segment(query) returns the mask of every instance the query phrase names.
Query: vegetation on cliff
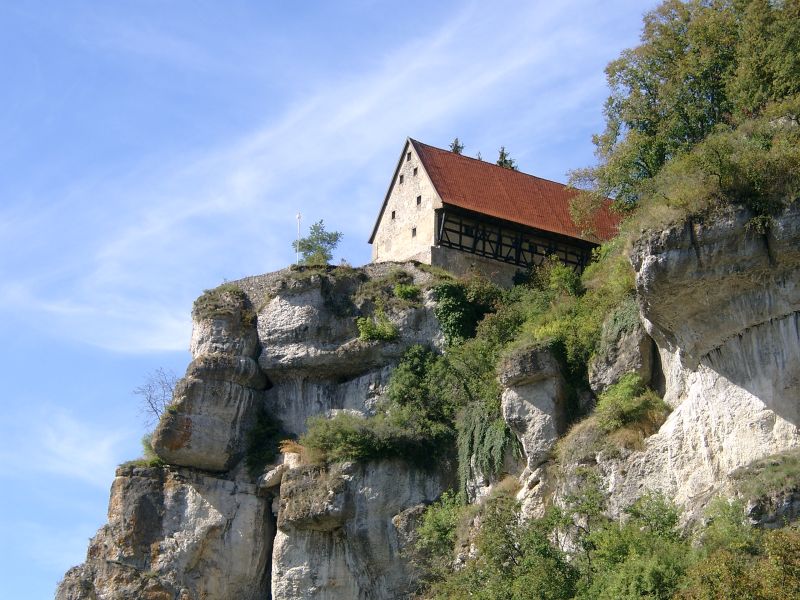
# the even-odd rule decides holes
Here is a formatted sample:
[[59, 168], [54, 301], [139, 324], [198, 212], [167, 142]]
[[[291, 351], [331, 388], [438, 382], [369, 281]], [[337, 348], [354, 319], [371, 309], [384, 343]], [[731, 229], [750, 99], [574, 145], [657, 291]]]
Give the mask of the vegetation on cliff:
[[[625, 252], [644, 230], [657, 230], [686, 219], [712, 218], [717, 210], [737, 203], [751, 210], [749, 233], [767, 234], [774, 215], [800, 197], [800, 5], [796, 2], [689, 0], [667, 0], [646, 16], [641, 44], [610, 64], [607, 70], [611, 93], [605, 108], [606, 128], [595, 140], [599, 165], [573, 173], [573, 183], [587, 190], [572, 207], [575, 220], [584, 223], [602, 199], [612, 196], [618, 209], [628, 213], [619, 237], [603, 246], [579, 281], [556, 263], [534, 271], [530, 281], [508, 293], [476, 329], [479, 338], [484, 322], [517, 314], [512, 339], [502, 345], [501, 356], [546, 344], [560, 356], [571, 387], [586, 388], [586, 365], [593, 354], [636, 322], [633, 275]], [[578, 468], [585, 480], [574, 488], [582, 491], [560, 508], [550, 507], [544, 518], [521, 522], [515, 501], [508, 497], [491, 498], [481, 509], [480, 528], [474, 541], [478, 553], [457, 571], [440, 565], [452, 565], [459, 521], [474, 518], [474, 508], [455, 509], [449, 498], [427, 510], [421, 531], [420, 549], [438, 569], [428, 571], [435, 582], [426, 597], [438, 598], [749, 598], [762, 599], [793, 598], [800, 595], [800, 565], [796, 557], [800, 536], [797, 530], [761, 531], [747, 524], [741, 504], [720, 500], [711, 507], [706, 525], [693, 533], [678, 529], [677, 510], [661, 497], [643, 496], [620, 522], [604, 517], [604, 499], [590, 469]], [[604, 448], [636, 447], [663, 422], [669, 407], [631, 374], [600, 396], [595, 412], [574, 427], [557, 449], [561, 462], [578, 462]], [[796, 484], [796, 457], [788, 455], [738, 473], [740, 490], [754, 496], [767, 490], [786, 490]], [[432, 553], [447, 546], [447, 551], [436, 560]]]
[[[490, 600], [539, 598], [553, 600], [632, 600], [644, 598], [787, 600], [800, 594], [800, 530], [761, 531], [748, 525], [741, 503], [720, 500], [709, 507], [706, 524], [688, 532], [679, 527], [678, 509], [660, 495], [644, 495], [626, 510], [625, 519], [613, 520], [605, 517], [605, 498], [590, 471], [585, 471], [581, 494], [569, 497], [563, 507], [550, 507], [544, 517], [521, 522], [517, 504], [510, 493], [497, 493], [477, 507], [458, 506], [450, 495], [428, 508], [423, 518], [416, 547], [430, 587], [423, 597], [439, 600], [469, 598]], [[473, 542], [478, 554], [461, 568], [453, 572], [454, 547], [468, 543], [463, 537], [464, 521], [474, 521], [477, 515], [481, 523]]]

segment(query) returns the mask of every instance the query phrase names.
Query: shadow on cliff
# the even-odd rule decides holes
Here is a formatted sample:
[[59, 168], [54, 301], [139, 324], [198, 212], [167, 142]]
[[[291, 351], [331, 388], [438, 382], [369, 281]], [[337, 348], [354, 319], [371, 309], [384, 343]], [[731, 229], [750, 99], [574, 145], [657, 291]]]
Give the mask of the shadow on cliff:
[[701, 359], [700, 364], [708, 368], [757, 397], [773, 412], [796, 426], [800, 426], [800, 311], [784, 317], [775, 319], [746, 329], [707, 354]]

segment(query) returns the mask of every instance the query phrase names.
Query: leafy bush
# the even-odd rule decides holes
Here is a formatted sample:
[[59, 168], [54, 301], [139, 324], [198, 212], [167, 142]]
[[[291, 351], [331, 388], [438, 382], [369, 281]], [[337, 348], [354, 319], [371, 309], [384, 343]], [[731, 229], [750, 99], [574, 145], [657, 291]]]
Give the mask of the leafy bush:
[[758, 600], [787, 600], [797, 598], [800, 594], [800, 530], [782, 530], [762, 531], [753, 528], [746, 522], [743, 503], [737, 501], [731, 502], [721, 498], [711, 504], [708, 511], [709, 523], [699, 537], [701, 544], [694, 563], [688, 570], [682, 590], [674, 597], [683, 600], [703, 600], [715, 598]]
[[423, 580], [428, 583], [445, 578], [452, 566], [458, 526], [467, 508], [463, 503], [460, 495], [452, 491], [445, 491], [438, 501], [428, 506], [423, 514], [416, 531], [417, 538], [414, 547], [414, 561], [422, 572]]
[[[645, 222], [649, 228], [662, 227], [665, 223], [657, 218], [659, 204], [673, 209], [677, 215], [704, 215], [722, 206], [738, 203], [748, 206], [754, 214], [751, 226], [761, 233], [766, 231], [773, 215], [800, 196], [800, 128], [789, 123], [777, 124], [774, 118], [765, 116], [744, 122], [738, 127], [720, 126], [691, 151], [674, 159], [648, 184], [644, 193], [645, 206], [636, 219], [635, 231]], [[800, 99], [790, 103], [784, 103], [785, 110], [792, 111], [794, 104], [800, 105]]]
[[474, 336], [478, 322], [488, 313], [494, 309], [496, 302], [503, 296], [500, 288], [481, 278], [473, 278], [468, 280], [448, 281], [441, 283], [434, 287], [434, 293], [437, 304], [434, 311], [447, 343], [451, 345], [461, 342]]
[[424, 467], [434, 466], [435, 462], [450, 453], [455, 435], [453, 424], [455, 408], [440, 392], [446, 379], [436, 375], [442, 361], [430, 350], [421, 346], [414, 346], [407, 350], [393, 374], [387, 389], [387, 401], [374, 416], [364, 417], [346, 413], [339, 413], [330, 419], [318, 416], [309, 419], [307, 433], [301, 437], [300, 443], [316, 454], [320, 460], [331, 462], [347, 460], [368, 460], [380, 458], [402, 458]]
[[424, 468], [435, 466], [437, 460], [447, 453], [452, 443], [452, 430], [445, 424], [436, 422], [409, 408], [393, 407], [390, 413], [382, 412], [370, 417], [364, 417], [342, 412], [331, 418], [316, 416], [309, 419], [307, 432], [298, 440], [301, 445], [312, 450], [314, 455], [323, 462], [364, 461], [385, 458], [402, 458]]
[[300, 438], [300, 444], [318, 451], [326, 461], [332, 462], [366, 460], [383, 456], [385, 450], [381, 445], [373, 423], [369, 423], [367, 418], [344, 412], [340, 412], [330, 419], [323, 416], [314, 416], [309, 419], [307, 432]]
[[148, 467], [164, 467], [166, 464], [155, 452], [152, 446], [152, 434], [148, 433], [141, 438], [142, 453], [142, 457], [140, 458], [125, 462], [120, 465], [121, 467], [130, 466], [147, 468]]
[[389, 319], [382, 306], [379, 305], [372, 316], [362, 317], [357, 318], [356, 323], [359, 333], [359, 339], [366, 341], [392, 341], [398, 338], [399, 332], [399, 328], [393, 323]]
[[488, 499], [481, 509], [481, 527], [475, 540], [479, 556], [467, 562], [465, 567], [452, 573], [446, 578], [433, 586], [428, 597], [436, 599], [446, 599], [477, 598], [483, 600], [505, 599], [518, 600], [533, 598], [548, 600], [559, 600], [572, 598], [576, 588], [578, 573], [570, 564], [565, 553], [553, 545], [548, 538], [551, 523], [548, 519], [538, 520], [522, 523], [517, 516], [518, 506], [512, 498], [503, 495]]
[[656, 432], [670, 412], [669, 406], [654, 392], [645, 386], [638, 375], [630, 373], [623, 376], [618, 383], [609, 387], [599, 398], [594, 413], [573, 426], [568, 433], [556, 443], [556, 456], [561, 464], [580, 462], [585, 458], [605, 448], [625, 448], [640, 449], [644, 439]]
[[417, 303], [420, 299], [421, 290], [418, 286], [411, 284], [399, 283], [394, 286], [393, 290], [394, 296], [412, 303]]
[[523, 300], [525, 320], [515, 341], [508, 345], [506, 353], [545, 344], [550, 346], [562, 360], [569, 384], [576, 389], [588, 389], [587, 365], [592, 355], [599, 350], [605, 319], [631, 298], [634, 287], [633, 270], [618, 244], [612, 241], [595, 251], [595, 260], [586, 269], [578, 285], [575, 272], [551, 259], [535, 270], [531, 278], [532, 289]]
[[642, 431], [646, 436], [654, 433], [663, 422], [670, 411], [669, 406], [651, 390], [648, 390], [638, 375], [630, 373], [623, 376], [618, 383], [609, 387], [599, 398], [595, 412], [598, 424], [607, 434], [623, 428], [633, 426]]

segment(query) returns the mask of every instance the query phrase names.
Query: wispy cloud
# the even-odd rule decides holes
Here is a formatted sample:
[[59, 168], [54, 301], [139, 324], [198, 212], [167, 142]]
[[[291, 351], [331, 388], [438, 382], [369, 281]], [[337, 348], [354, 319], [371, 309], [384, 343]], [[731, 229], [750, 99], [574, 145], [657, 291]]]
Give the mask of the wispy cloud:
[[[40, 276], [45, 264], [33, 265], [41, 271], [9, 279], [0, 290], [0, 306], [32, 314], [46, 327], [106, 348], [131, 351], [185, 348], [190, 299], [217, 274], [239, 275], [283, 267], [291, 258], [292, 216], [297, 209], [321, 217], [353, 239], [361, 239], [385, 188], [387, 174], [376, 169], [395, 153], [406, 134], [450, 128], [467, 114], [493, 113], [486, 127], [500, 132], [527, 126], [541, 130], [569, 121], [570, 112], [593, 96], [602, 82], [595, 76], [582, 76], [584, 56], [600, 43], [611, 43], [588, 32], [602, 23], [563, 18], [586, 8], [582, 2], [517, 7], [503, 12], [474, 3], [434, 29], [383, 52], [369, 72], [350, 72], [344, 64], [336, 82], [326, 81], [311, 94], [279, 114], [267, 114], [262, 124], [246, 136], [182, 156], [155, 157], [127, 172], [81, 186], [87, 195], [61, 204], [16, 230], [20, 241], [37, 229], [53, 235], [64, 253], [54, 258], [61, 270], [57, 279]], [[115, 39], [126, 48], [143, 48], [175, 58], [194, 55], [192, 49], [145, 29]], [[504, 102], [520, 107], [520, 96], [529, 97], [529, 108], [503, 115]], [[365, 260], [368, 251], [350, 244], [350, 255]]]
[[26, 414], [17, 413], [9, 404], [0, 421], [0, 430], [4, 432], [3, 444], [0, 448], [0, 460], [4, 465], [4, 475], [27, 479], [45, 476], [83, 482], [106, 491], [121, 457], [123, 445], [133, 436], [133, 431], [123, 426], [110, 430], [106, 426], [94, 425], [84, 417], [80, 419], [63, 409], [53, 406], [41, 406], [37, 409], [22, 406]]

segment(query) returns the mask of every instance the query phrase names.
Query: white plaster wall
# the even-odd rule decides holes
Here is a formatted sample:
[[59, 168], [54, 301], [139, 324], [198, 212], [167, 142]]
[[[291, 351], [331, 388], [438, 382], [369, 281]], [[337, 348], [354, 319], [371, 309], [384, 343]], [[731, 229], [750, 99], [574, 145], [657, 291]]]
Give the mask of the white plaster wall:
[[[412, 145], [407, 143], [401, 158], [401, 162], [390, 191], [388, 201], [372, 244], [372, 262], [417, 260], [426, 263], [431, 263], [431, 248], [435, 241], [435, 209], [441, 207], [441, 201], [423, 167], [421, 162]], [[421, 195], [421, 204], [417, 205], [416, 198]], [[412, 228], [416, 228], [416, 236], [412, 236]], [[404, 180], [400, 184], [400, 175]], [[396, 216], [392, 220], [393, 210]], [[411, 159], [406, 159], [409, 152]], [[413, 175], [416, 167], [417, 174]]]

